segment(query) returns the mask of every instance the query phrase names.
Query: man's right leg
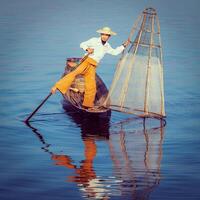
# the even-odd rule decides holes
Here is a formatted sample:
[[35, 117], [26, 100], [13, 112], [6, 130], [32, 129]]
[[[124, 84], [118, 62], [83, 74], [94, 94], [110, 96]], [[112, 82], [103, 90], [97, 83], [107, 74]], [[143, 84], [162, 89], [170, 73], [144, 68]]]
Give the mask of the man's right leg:
[[90, 108], [94, 106], [94, 102], [96, 94], [96, 78], [95, 80], [96, 76], [95, 77], [96, 73], [96, 67], [90, 64], [89, 63], [89, 67], [87, 71], [84, 75], [85, 83], [85, 87], [84, 100], [82, 105], [85, 107], [89, 107]]

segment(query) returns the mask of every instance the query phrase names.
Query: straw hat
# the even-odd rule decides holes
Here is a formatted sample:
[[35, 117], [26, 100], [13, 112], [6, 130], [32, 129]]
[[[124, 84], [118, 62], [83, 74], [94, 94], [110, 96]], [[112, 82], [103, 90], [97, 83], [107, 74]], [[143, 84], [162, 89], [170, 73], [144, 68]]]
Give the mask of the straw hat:
[[108, 27], [104, 27], [101, 29], [97, 30], [97, 33], [102, 33], [111, 35], [115, 35], [118, 33], [116, 33], [111, 30], [112, 29]]

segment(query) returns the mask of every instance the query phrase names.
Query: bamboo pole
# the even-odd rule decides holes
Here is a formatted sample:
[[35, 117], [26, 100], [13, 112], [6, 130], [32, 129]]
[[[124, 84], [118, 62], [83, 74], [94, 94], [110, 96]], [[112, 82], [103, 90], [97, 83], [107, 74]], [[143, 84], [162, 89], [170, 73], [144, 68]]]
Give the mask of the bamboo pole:
[[151, 21], [151, 35], [150, 39], [149, 52], [148, 58], [147, 73], [146, 78], [145, 93], [144, 106], [144, 110], [145, 114], [148, 114], [148, 111], [149, 107], [148, 109], [149, 93], [150, 78], [151, 62], [150, 64], [151, 60], [152, 46], [153, 43], [154, 29], [154, 15], [150, 16], [149, 17]]
[[161, 106], [160, 111], [161, 109], [161, 115], [164, 116], [165, 116], [164, 101], [165, 101], [164, 98], [164, 87], [163, 72], [163, 59], [162, 46], [161, 41], [160, 30], [160, 26], [158, 16], [156, 16], [156, 20], [158, 28], [159, 36], [158, 34], [159, 40], [159, 44], [161, 48], [160, 49], [160, 69], [159, 67], [160, 71], [160, 81], [161, 85], [160, 89], [161, 97]]

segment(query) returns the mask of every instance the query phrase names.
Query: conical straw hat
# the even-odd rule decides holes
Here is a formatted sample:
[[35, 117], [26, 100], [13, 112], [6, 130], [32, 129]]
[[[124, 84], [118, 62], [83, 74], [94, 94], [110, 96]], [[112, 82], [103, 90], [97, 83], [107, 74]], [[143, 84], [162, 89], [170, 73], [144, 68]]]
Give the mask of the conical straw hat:
[[115, 35], [118, 33], [116, 33], [111, 30], [112, 29], [108, 27], [104, 27], [101, 29], [97, 30], [97, 33], [102, 33], [111, 35]]

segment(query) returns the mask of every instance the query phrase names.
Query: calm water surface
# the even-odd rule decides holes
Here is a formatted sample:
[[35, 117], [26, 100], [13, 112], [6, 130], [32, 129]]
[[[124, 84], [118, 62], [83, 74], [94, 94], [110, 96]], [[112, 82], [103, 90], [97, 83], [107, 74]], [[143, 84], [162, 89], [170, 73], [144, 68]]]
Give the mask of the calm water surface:
[[[199, 1], [195, 0], [187, 1], [138, 1], [134, 0], [120, 1], [74, 0], [76, 1], [61, 0], [9, 1], [1, 0], [0, 13], [0, 118], [1, 143], [0, 150], [1, 155], [0, 166], [0, 200], [18, 199], [23, 200], [40, 199], [44, 200], [79, 199], [199, 199], [200, 170], [200, 127], [199, 123], [200, 115], [200, 91], [199, 86], [200, 40], [199, 35], [200, 19], [198, 13]], [[165, 96], [166, 100], [167, 124], [161, 121], [136, 119], [132, 116], [113, 112], [101, 118], [83, 116], [73, 110], [67, 105], [64, 111], [62, 104], [62, 97], [58, 94], [54, 96], [47, 102], [33, 119], [30, 125], [26, 126], [22, 121], [41, 101], [48, 94], [51, 87], [60, 76], [64, 68], [66, 57], [80, 57], [84, 53], [79, 47], [80, 42], [96, 35], [95, 31], [103, 26], [110, 26], [119, 34], [115, 37], [111, 38], [110, 43], [114, 46], [120, 45], [127, 37], [134, 21], [143, 9], [150, 4], [157, 9], [160, 21], [164, 55]], [[109, 88], [118, 57], [105, 56], [98, 69], [98, 73]]]

